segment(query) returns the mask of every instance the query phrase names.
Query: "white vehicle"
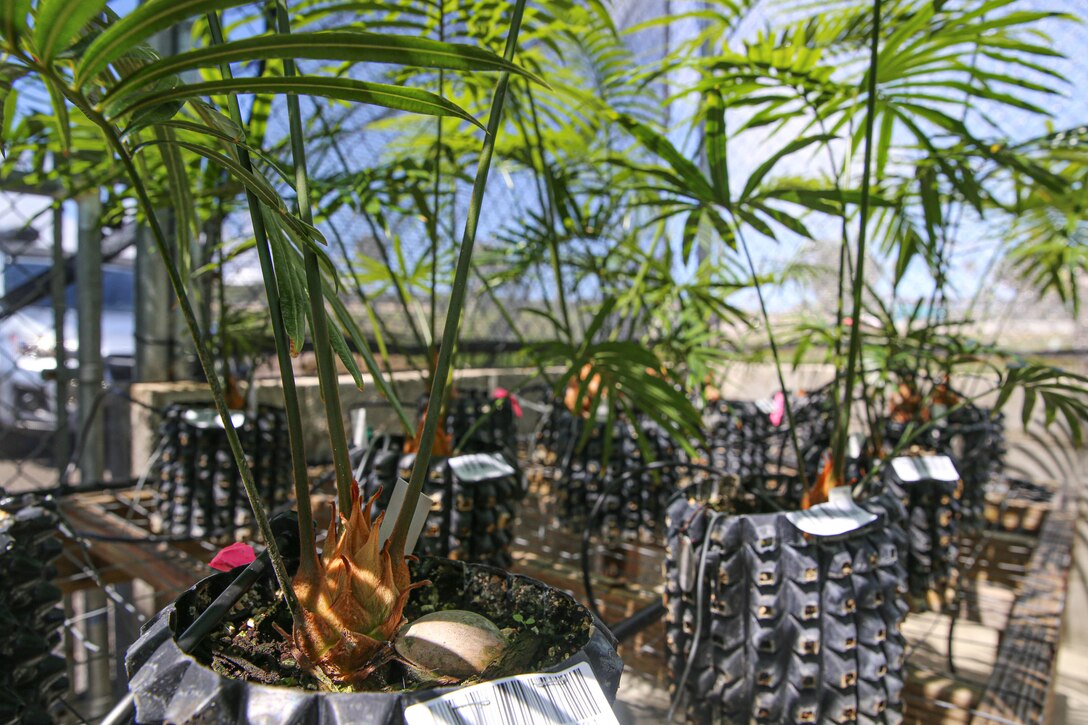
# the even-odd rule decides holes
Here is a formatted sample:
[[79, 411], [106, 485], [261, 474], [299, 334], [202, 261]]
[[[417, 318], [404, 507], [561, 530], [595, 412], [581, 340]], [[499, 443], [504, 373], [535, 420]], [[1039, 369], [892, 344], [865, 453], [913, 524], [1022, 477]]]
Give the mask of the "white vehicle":
[[[56, 339], [52, 298], [46, 283], [41, 294], [0, 321], [0, 426], [47, 431], [54, 430], [56, 425]], [[102, 336], [102, 356], [131, 361], [134, 352], [134, 273], [129, 263], [103, 265]], [[22, 254], [5, 258], [0, 281], [0, 295], [6, 295], [52, 270], [52, 258], [43, 254]], [[78, 321], [74, 284], [67, 287], [64, 338], [69, 379], [77, 373]], [[73, 381], [67, 405], [73, 406], [76, 387]]]

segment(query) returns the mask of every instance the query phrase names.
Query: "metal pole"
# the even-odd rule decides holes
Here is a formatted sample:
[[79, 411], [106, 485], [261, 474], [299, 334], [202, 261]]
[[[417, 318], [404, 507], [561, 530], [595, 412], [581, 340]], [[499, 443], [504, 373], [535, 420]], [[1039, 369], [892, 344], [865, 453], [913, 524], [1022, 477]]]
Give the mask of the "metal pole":
[[69, 382], [70, 378], [67, 368], [67, 357], [65, 319], [67, 308], [65, 276], [62, 272], [64, 268], [63, 233], [63, 209], [59, 201], [53, 210], [53, 245], [52, 254], [54, 271], [51, 282], [51, 292], [54, 317], [55, 343], [54, 355], [56, 363], [55, 377], [56, 389], [55, 414], [55, 434], [54, 447], [57, 471], [63, 471], [69, 461], [70, 453], [69, 424], [68, 414]]
[[96, 193], [78, 198], [78, 243], [76, 265], [76, 292], [79, 348], [78, 353], [79, 407], [81, 428], [84, 432], [80, 470], [82, 483], [101, 480], [103, 464], [103, 428], [100, 421], [88, 419], [93, 415], [96, 399], [102, 390], [103, 366], [101, 351], [102, 277], [101, 233], [99, 223], [101, 203]]
[[[95, 415], [96, 400], [103, 390], [103, 367], [101, 350], [102, 280], [101, 232], [99, 224], [102, 204], [96, 192], [78, 198], [78, 242], [76, 264], [76, 287], [79, 349], [78, 354], [79, 405], [82, 455], [79, 462], [81, 483], [102, 480], [104, 461], [104, 439], [101, 419]], [[86, 612], [99, 612], [85, 622], [85, 636], [88, 644], [98, 649], [87, 661], [89, 711], [93, 716], [106, 711], [112, 702], [111, 667], [109, 659], [109, 632], [105, 593], [97, 589], [86, 591]]]
[[158, 259], [148, 230], [142, 226], [137, 229], [135, 274], [136, 278], [136, 308], [135, 315], [136, 353], [134, 379], [143, 382], [162, 382], [170, 379], [172, 353], [171, 334], [171, 293], [164, 264]]

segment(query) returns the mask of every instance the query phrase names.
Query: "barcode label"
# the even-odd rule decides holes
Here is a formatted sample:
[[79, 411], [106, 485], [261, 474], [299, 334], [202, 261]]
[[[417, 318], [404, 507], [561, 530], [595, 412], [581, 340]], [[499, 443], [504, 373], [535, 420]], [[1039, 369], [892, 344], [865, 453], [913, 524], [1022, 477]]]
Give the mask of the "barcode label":
[[412, 725], [619, 725], [588, 663], [583, 662], [571, 668], [557, 673], [519, 675], [463, 688], [437, 698], [410, 706], [404, 711], [405, 723]]
[[915, 457], [898, 457], [892, 460], [891, 464], [895, 473], [903, 483], [912, 483], [922, 480], [953, 482], [959, 481], [960, 476], [952, 460], [947, 456], [919, 456]]
[[448, 462], [455, 475], [462, 481], [475, 482], [511, 476], [517, 472], [500, 454], [467, 454], [450, 458]]

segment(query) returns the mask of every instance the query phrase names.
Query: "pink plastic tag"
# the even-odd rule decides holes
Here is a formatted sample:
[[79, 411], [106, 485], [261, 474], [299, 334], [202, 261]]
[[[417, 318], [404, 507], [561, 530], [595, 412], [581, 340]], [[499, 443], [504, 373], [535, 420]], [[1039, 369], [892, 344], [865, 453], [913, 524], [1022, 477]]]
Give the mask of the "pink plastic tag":
[[493, 398], [500, 399], [508, 398], [510, 402], [511, 408], [516, 417], [522, 417], [523, 413], [520, 404], [514, 395], [504, 388], [498, 387], [493, 392]]
[[775, 393], [773, 400], [773, 407], [769, 417], [771, 423], [776, 427], [780, 425], [784, 417], [785, 411], [785, 395], [780, 391]]
[[254, 549], [248, 544], [241, 542], [236, 542], [220, 550], [210, 562], [211, 567], [220, 571], [229, 571], [238, 566], [247, 565], [253, 562], [257, 558]]

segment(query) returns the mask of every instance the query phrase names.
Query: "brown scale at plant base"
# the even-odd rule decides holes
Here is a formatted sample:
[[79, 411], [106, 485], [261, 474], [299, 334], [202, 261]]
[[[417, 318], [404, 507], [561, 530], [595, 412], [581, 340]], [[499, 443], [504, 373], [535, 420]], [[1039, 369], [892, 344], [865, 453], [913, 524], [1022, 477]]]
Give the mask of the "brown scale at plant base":
[[[319, 670], [337, 684], [356, 685], [367, 677], [373, 669], [371, 663], [406, 620], [403, 612], [409, 593], [428, 582], [411, 582], [405, 556], [391, 556], [389, 540], [379, 545], [379, 531], [384, 512], [372, 520], [371, 511], [378, 493], [361, 506], [358, 484], [353, 482], [351, 515], [334, 514], [322, 555], [301, 563], [292, 585], [301, 607], [295, 622], [293, 639], [303, 663], [320, 678]], [[338, 518], [341, 524], [339, 537], [336, 531]]]

